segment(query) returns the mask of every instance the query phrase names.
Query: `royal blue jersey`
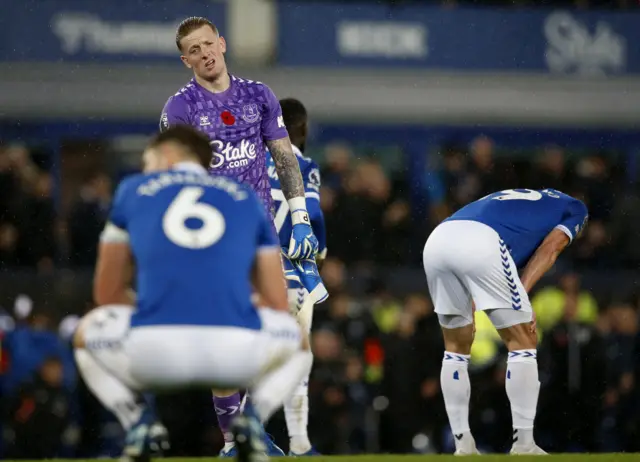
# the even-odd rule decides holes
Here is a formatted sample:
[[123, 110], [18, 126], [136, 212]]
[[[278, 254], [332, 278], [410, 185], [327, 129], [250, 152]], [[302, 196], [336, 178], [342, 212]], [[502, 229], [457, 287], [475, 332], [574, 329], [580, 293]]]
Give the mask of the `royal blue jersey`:
[[[320, 205], [320, 194], [321, 178], [318, 166], [312, 159], [304, 157], [297, 147], [293, 146], [294, 152], [298, 161], [304, 184], [307, 209], [313, 231], [319, 243], [319, 257], [324, 258], [326, 254], [326, 233], [324, 217]], [[292, 231], [292, 223], [290, 211], [279, 181], [274, 161], [268, 152], [267, 165], [275, 211], [274, 218], [274, 223], [280, 242], [280, 246], [288, 249]]]
[[524, 266], [548, 234], [555, 228], [562, 230], [572, 241], [582, 230], [587, 222], [588, 212], [584, 203], [579, 200], [553, 189], [538, 190], [517, 189], [501, 191], [491, 194], [464, 207], [445, 220], [468, 220], [483, 223], [494, 229], [506, 243], [514, 261], [519, 268]]
[[135, 261], [137, 274], [137, 308], [131, 320], [132, 327], [152, 325], [187, 325], [230, 326], [259, 329], [261, 324], [255, 308], [251, 302], [251, 271], [258, 251], [264, 248], [280, 249], [263, 207], [254, 192], [232, 179], [221, 176], [209, 176], [204, 168], [192, 163], [184, 163], [169, 171], [132, 176], [121, 183], [116, 193], [109, 222], [102, 237], [103, 241], [128, 241]]

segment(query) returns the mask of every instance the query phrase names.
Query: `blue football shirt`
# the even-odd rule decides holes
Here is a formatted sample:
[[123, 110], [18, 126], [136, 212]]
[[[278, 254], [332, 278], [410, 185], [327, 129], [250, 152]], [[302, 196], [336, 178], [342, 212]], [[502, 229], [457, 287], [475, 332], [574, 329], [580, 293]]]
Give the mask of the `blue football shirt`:
[[587, 223], [588, 213], [585, 203], [559, 191], [551, 189], [540, 190], [520, 189], [513, 189], [493, 193], [467, 205], [445, 220], [468, 220], [483, 223], [495, 230], [505, 242], [517, 267], [523, 267], [548, 234], [555, 228], [562, 230], [571, 241], [580, 233]]
[[[313, 231], [319, 243], [319, 257], [324, 258], [327, 252], [326, 245], [326, 232], [324, 216], [320, 206], [320, 194], [321, 178], [318, 166], [312, 159], [303, 156], [299, 149], [293, 145], [294, 152], [298, 161], [304, 184], [307, 209]], [[290, 211], [279, 181], [274, 161], [268, 152], [267, 168], [271, 186], [271, 192], [275, 210], [274, 223], [280, 242], [281, 247], [288, 248], [292, 230], [292, 223]]]
[[209, 176], [205, 169], [194, 163], [183, 163], [172, 170], [149, 174], [134, 175], [121, 183], [116, 193], [108, 226], [116, 226], [129, 242], [135, 260], [137, 275], [137, 309], [131, 319], [132, 327], [154, 325], [188, 325], [229, 326], [259, 329], [261, 324], [257, 311], [251, 302], [251, 273], [257, 252], [264, 248], [280, 250], [261, 202], [249, 187], [223, 176]]

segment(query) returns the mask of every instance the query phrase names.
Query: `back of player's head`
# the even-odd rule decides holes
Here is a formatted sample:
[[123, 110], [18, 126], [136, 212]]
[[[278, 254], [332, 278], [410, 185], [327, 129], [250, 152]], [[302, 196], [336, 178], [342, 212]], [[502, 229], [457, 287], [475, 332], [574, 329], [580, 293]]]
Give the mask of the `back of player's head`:
[[207, 167], [211, 160], [212, 153], [209, 138], [198, 130], [186, 125], [178, 125], [169, 128], [155, 136], [148, 145], [148, 148], [159, 151], [161, 147], [167, 147], [171, 148], [171, 155], [184, 160], [193, 160], [199, 162], [202, 166]]
[[188, 35], [192, 32], [205, 26], [209, 26], [215, 34], [218, 34], [218, 30], [216, 26], [208, 19], [203, 17], [197, 17], [195, 16], [184, 19], [179, 25], [177, 29], [176, 36], [176, 45], [179, 51], [182, 51], [181, 44], [182, 39]]
[[294, 98], [285, 98], [280, 101], [282, 112], [283, 120], [290, 137], [292, 144], [296, 145], [303, 153], [305, 148], [307, 133], [307, 126], [308, 118], [305, 106], [298, 100]]
[[287, 129], [301, 126], [307, 123], [307, 112], [305, 106], [298, 100], [294, 98], [285, 98], [280, 101], [284, 123]]

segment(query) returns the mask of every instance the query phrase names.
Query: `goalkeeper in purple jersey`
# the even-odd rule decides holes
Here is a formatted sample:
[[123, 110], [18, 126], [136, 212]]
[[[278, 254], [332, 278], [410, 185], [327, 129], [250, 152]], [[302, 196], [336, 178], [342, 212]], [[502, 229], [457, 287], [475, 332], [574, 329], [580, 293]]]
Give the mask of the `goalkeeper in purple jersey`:
[[265, 205], [268, 215], [272, 215], [272, 201], [266, 165], [266, 154], [267, 148], [273, 157], [294, 224], [287, 251], [288, 256], [295, 259], [314, 257], [318, 250], [318, 243], [313, 233], [306, 207], [304, 186], [297, 159], [294, 153], [283, 119], [279, 102], [269, 87], [263, 83], [229, 75], [225, 61], [226, 42], [212, 22], [205, 18], [192, 17], [186, 19], [179, 25], [176, 36], [176, 44], [182, 54], [181, 59], [185, 66], [193, 71], [194, 77], [166, 102], [161, 116], [160, 125], [161, 130], [177, 124], [188, 124], [205, 133], [211, 139], [212, 153], [210, 171], [215, 174], [230, 177], [251, 187]]
[[[225, 62], [226, 42], [212, 22], [205, 18], [193, 17], [185, 19], [178, 27], [176, 41], [184, 65], [193, 71], [194, 77], [165, 103], [160, 122], [161, 131], [178, 124], [190, 125], [203, 132], [209, 137], [212, 148], [211, 173], [230, 177], [251, 187], [261, 200], [269, 216], [273, 217], [273, 206], [266, 162], [268, 149], [273, 158], [293, 224], [288, 245], [283, 249], [288, 257], [295, 260], [314, 258], [318, 251], [318, 242], [313, 232], [306, 206], [305, 191], [300, 169], [285, 126], [279, 102], [270, 88], [262, 83], [230, 75]], [[242, 408], [239, 393], [217, 391], [214, 402], [221, 430], [225, 438], [225, 447], [220, 455], [235, 456], [231, 424]], [[267, 443], [268, 455], [284, 455], [270, 439]]]

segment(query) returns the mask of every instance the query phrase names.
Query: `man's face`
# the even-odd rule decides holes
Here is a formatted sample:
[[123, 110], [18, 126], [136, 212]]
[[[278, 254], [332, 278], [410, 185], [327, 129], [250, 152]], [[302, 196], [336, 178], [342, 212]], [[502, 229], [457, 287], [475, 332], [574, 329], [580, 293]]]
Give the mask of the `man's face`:
[[183, 54], [181, 58], [186, 67], [193, 70], [196, 76], [208, 81], [213, 81], [223, 74], [227, 72], [224, 54], [226, 51], [226, 43], [223, 37], [218, 36], [210, 26], [204, 26], [195, 30], [183, 38], [181, 42], [181, 47]]

